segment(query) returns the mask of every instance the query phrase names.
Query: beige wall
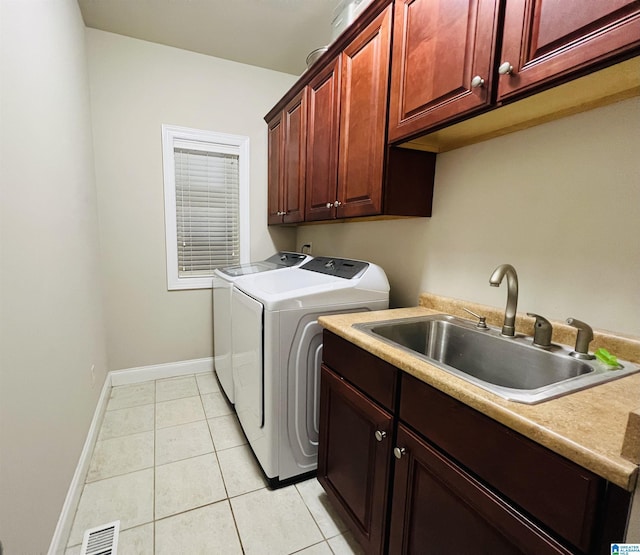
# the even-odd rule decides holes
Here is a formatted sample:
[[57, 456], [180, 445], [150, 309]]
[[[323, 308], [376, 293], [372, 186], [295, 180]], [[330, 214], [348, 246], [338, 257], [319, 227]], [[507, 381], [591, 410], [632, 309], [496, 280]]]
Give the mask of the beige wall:
[[[0, 538], [7, 554], [44, 553], [48, 548], [87, 433], [106, 372], [106, 360], [100, 296], [101, 280], [86, 57], [84, 43], [84, 26], [75, 0], [1, 0], [0, 52], [1, 100], [0, 149], [1, 155], [0, 280]], [[95, 364], [95, 379], [90, 372]]]
[[518, 270], [520, 286], [519, 311], [533, 311], [559, 321], [573, 316], [599, 328], [640, 335], [640, 98], [636, 98], [437, 156], [433, 217], [429, 219], [305, 226], [298, 227], [297, 244], [313, 241], [313, 254], [360, 258], [380, 263], [390, 278], [392, 303], [397, 306], [414, 306], [422, 290], [503, 308], [506, 298], [505, 285], [497, 289], [488, 286], [489, 275], [498, 264], [508, 262]]
[[167, 292], [166, 278], [161, 140], [162, 123], [249, 136], [251, 153], [250, 173], [251, 187], [251, 259], [262, 259], [277, 250], [294, 248], [295, 230], [275, 228], [266, 232], [267, 173], [266, 126], [262, 118], [295, 80], [294, 76], [227, 61], [87, 28], [96, 169], [101, 235], [105, 272], [105, 310], [108, 333], [108, 362], [111, 370], [212, 356], [211, 290]]

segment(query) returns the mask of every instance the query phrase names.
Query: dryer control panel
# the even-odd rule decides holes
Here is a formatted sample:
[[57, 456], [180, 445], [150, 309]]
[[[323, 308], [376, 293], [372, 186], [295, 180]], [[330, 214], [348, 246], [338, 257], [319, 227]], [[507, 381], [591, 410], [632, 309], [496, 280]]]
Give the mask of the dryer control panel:
[[302, 269], [325, 274], [346, 279], [352, 279], [361, 276], [370, 264], [366, 262], [355, 260], [327, 257], [316, 257], [300, 267]]

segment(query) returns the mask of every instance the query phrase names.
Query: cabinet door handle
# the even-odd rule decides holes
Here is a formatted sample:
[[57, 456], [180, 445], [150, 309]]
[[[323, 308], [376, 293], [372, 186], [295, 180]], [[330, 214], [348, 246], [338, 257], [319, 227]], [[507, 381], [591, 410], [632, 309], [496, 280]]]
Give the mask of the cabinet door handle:
[[473, 88], [478, 88], [482, 87], [485, 83], [485, 81], [481, 76], [477, 75], [475, 76], [474, 76], [471, 82], [472, 89]]
[[336, 200], [333, 205], [334, 207], [338, 207], [342, 205], [342, 202], [338, 201], [339, 200]]
[[333, 203], [329, 202], [326, 203], [326, 208], [331, 208], [333, 207]]
[[498, 73], [501, 75], [511, 75], [513, 72], [513, 67], [507, 60], [500, 65], [498, 69]]
[[406, 450], [404, 447], [400, 448], [399, 447], [395, 447], [393, 453], [394, 451], [394, 455], [397, 459], [401, 459], [403, 457], [402, 456], [406, 454]]
[[387, 434], [385, 431], [377, 430], [375, 433], [375, 437], [378, 442], [381, 442], [385, 438]]

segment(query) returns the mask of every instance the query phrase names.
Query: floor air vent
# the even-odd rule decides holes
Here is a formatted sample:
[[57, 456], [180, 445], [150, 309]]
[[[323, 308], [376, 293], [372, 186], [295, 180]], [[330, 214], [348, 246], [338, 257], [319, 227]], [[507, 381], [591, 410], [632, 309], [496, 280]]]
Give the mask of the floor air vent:
[[80, 555], [117, 555], [118, 538], [120, 525], [120, 521], [115, 521], [95, 528], [86, 530], [84, 534]]

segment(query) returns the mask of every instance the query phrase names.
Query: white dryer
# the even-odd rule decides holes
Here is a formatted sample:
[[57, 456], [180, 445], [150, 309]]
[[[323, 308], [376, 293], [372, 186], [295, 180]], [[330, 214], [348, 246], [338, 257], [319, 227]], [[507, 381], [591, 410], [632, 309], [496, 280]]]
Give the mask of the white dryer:
[[322, 327], [316, 322], [320, 315], [383, 309], [388, 308], [389, 286], [386, 275], [380, 267], [367, 262], [334, 258], [318, 257], [287, 272], [272, 272], [247, 276], [235, 281], [232, 297], [233, 372], [235, 408], [242, 427], [271, 487], [275, 487], [303, 479], [314, 473], [317, 466], [320, 370], [322, 355]]
[[214, 367], [220, 383], [225, 394], [230, 402], [234, 403], [232, 368], [231, 321], [231, 294], [234, 281], [243, 276], [266, 272], [279, 271], [300, 265], [313, 257], [299, 253], [281, 251], [262, 261], [240, 264], [217, 269], [214, 271], [213, 284], [213, 330], [214, 352]]

